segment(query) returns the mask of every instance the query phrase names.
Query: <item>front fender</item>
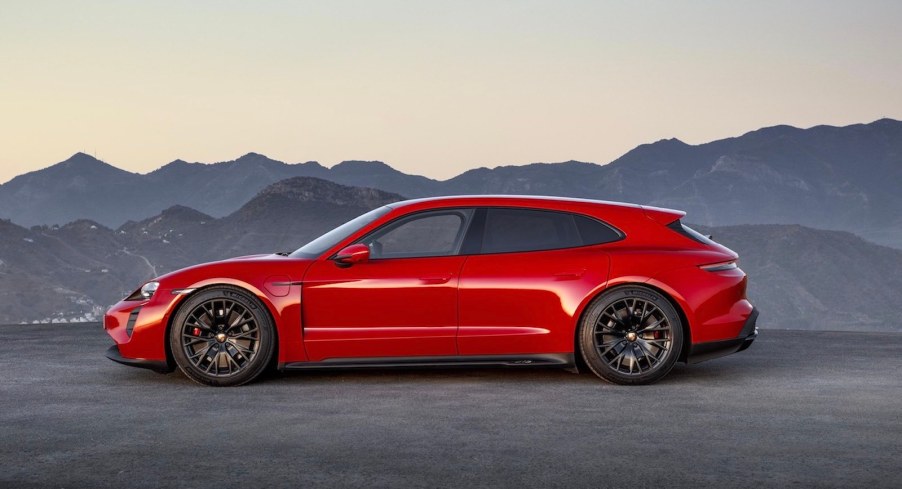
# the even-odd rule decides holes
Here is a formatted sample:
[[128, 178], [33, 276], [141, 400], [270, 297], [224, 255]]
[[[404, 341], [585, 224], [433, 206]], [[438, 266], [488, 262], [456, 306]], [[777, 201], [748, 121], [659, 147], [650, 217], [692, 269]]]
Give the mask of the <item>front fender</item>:
[[[303, 334], [301, 324], [301, 281], [291, 281], [288, 276], [271, 276], [255, 281], [250, 281], [227, 277], [209, 278], [192, 283], [188, 288], [192, 291], [183, 297], [188, 297], [202, 290], [217, 286], [232, 286], [245, 290], [256, 297], [264, 306], [271, 319], [276, 330], [278, 353], [277, 358], [279, 363], [302, 361], [307, 361], [307, 356], [303, 344]], [[175, 314], [171, 314], [167, 322], [167, 332], [173, 318]]]

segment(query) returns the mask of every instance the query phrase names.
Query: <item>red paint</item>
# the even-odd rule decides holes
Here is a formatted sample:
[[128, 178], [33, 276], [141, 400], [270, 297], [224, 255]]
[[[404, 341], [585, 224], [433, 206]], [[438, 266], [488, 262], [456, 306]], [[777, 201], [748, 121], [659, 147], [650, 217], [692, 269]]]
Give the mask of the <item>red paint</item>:
[[[273, 317], [279, 339], [278, 362], [318, 361], [329, 358], [349, 357], [539, 353], [573, 353], [575, 329], [582, 311], [598, 293], [621, 284], [645, 284], [666, 293], [685, 315], [692, 343], [735, 339], [753, 309], [745, 297], [747, 278], [740, 269], [717, 272], [704, 271], [698, 266], [736, 259], [738, 255], [723, 246], [698, 243], [663, 227], [684, 214], [678, 211], [595, 201], [523, 197], [450, 197], [397, 203], [392, 210], [315, 258], [304, 259], [270, 255], [259, 255], [194, 266], [159, 277], [160, 288], [150, 300], [139, 302], [122, 301], [111, 308], [103, 324], [124, 357], [165, 361], [166, 326], [186, 295], [173, 295], [172, 291], [224, 284], [241, 287], [258, 297]], [[484, 206], [520, 207], [564, 211], [588, 215], [604, 221], [623, 232], [626, 238], [612, 243], [559, 250], [481, 255], [477, 254], [427, 258], [372, 259], [356, 241], [374, 229], [410, 213], [431, 209]], [[142, 307], [130, 338], [125, 331], [130, 311]], [[341, 250], [345, 264], [333, 260]]]
[[564, 325], [575, 324], [575, 318], [584, 298], [591, 295], [607, 278], [609, 259], [601, 245], [574, 249], [468, 256], [461, 275], [460, 286], [460, 328], [458, 338], [460, 354], [562, 353], [573, 351], [573, 327]]
[[457, 355], [455, 340], [457, 328], [457, 290], [459, 273], [466, 256], [373, 260], [344, 268], [328, 260], [314, 262], [304, 278], [303, 319], [307, 352], [310, 359], [316, 361], [328, 358], [355, 357], [438, 355]]

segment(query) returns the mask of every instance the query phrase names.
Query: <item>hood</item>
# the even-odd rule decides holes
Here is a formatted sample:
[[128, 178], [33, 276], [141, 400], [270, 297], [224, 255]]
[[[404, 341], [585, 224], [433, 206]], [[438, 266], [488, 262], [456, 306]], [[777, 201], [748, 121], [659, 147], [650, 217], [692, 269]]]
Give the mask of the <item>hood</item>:
[[168, 289], [189, 288], [208, 285], [213, 283], [234, 284], [242, 283], [256, 285], [265, 283], [267, 279], [275, 276], [294, 282], [301, 280], [309, 266], [314, 260], [303, 258], [295, 258], [274, 254], [260, 254], [237, 257], [219, 261], [200, 264], [177, 270], [158, 277], [156, 281], [160, 282], [162, 288]]

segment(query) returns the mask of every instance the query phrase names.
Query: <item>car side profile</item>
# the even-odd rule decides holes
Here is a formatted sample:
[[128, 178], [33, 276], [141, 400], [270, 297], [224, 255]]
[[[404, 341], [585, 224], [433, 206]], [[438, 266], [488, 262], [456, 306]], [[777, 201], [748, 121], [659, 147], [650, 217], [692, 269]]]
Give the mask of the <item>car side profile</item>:
[[106, 353], [115, 362], [167, 372], [177, 369], [196, 382], [217, 386], [241, 385], [256, 378], [267, 369], [294, 370], [338, 368], [449, 366], [542, 366], [587, 369], [604, 380], [619, 384], [648, 384], [662, 379], [678, 361], [693, 363], [746, 349], [757, 337], [757, 312], [746, 298], [747, 275], [737, 266], [738, 254], [683, 225], [681, 211], [593, 200], [510, 196], [462, 196], [408, 200], [377, 208], [340, 226], [290, 253], [249, 256], [189, 267], [155, 278], [112, 307], [105, 316], [104, 328], [116, 343]]

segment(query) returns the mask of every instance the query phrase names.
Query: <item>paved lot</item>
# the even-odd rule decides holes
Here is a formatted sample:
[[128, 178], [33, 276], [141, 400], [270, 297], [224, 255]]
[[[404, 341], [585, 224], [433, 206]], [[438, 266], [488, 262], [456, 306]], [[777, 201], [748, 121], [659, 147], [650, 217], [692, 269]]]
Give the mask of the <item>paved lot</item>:
[[343, 373], [318, 372], [277, 375], [243, 388], [219, 389], [199, 387], [178, 374], [162, 375], [118, 365], [102, 357], [110, 342], [97, 325], [1, 326], [0, 379], [0, 487], [473, 487], [557, 487], [748, 486], [898, 487], [902, 480], [902, 335], [764, 331], [756, 344], [742, 354], [689, 367], [679, 365], [664, 382], [648, 387], [621, 387], [605, 384], [589, 376], [553, 370], [467, 370]]

